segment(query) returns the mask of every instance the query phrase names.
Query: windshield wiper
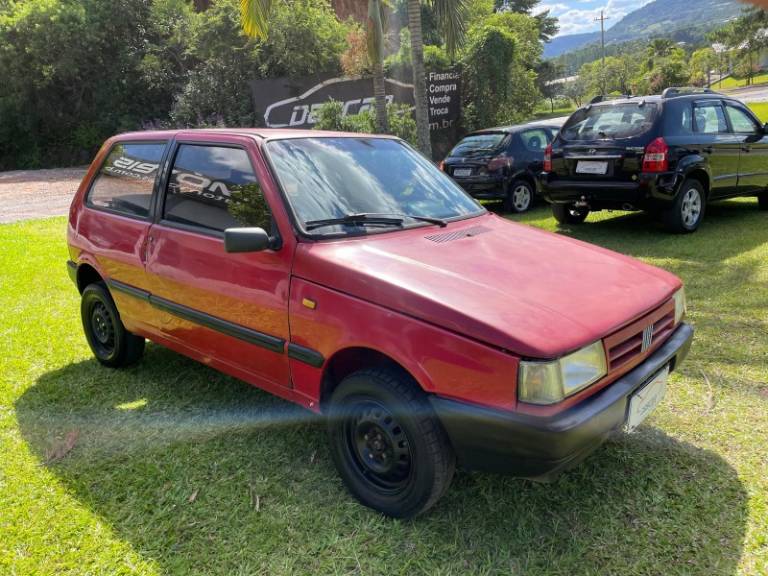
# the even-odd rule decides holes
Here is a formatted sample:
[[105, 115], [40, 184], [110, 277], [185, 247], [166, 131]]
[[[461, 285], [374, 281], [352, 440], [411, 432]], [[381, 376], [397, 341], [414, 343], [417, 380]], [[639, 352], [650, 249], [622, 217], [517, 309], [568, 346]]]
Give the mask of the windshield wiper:
[[404, 218], [407, 218], [437, 225], [441, 227], [446, 227], [448, 223], [444, 220], [439, 218], [409, 215], [410, 214], [390, 213], [379, 214], [373, 213], [360, 213], [356, 214], [350, 214], [337, 218], [310, 221], [305, 223], [305, 228], [309, 231], [323, 227], [337, 225], [363, 225], [368, 224], [379, 225], [402, 226]]

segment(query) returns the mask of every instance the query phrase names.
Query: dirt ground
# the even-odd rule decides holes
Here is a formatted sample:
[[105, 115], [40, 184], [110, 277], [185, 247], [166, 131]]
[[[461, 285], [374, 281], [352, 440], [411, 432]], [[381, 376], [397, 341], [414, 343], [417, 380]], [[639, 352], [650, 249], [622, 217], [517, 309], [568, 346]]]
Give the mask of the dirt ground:
[[0, 223], [7, 223], [22, 220], [63, 215], [67, 214], [70, 203], [86, 171], [86, 167], [0, 172]]

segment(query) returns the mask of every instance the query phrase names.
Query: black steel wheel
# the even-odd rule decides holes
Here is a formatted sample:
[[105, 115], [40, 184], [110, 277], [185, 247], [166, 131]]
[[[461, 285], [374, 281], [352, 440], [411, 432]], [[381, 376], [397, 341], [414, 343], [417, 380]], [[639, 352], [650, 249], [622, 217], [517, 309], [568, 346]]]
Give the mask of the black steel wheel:
[[85, 334], [90, 347], [97, 360], [105, 366], [114, 367], [126, 366], [137, 361], [143, 354], [145, 342], [144, 338], [134, 335], [125, 329], [113, 300], [106, 287], [103, 283], [99, 282], [88, 285], [83, 292], [81, 302], [81, 316]]
[[424, 512], [433, 506], [449, 487], [455, 469], [455, 457], [448, 440], [424, 393], [408, 375], [396, 369], [365, 369], [354, 373], [342, 381], [331, 396], [329, 408], [328, 431], [332, 458], [347, 488], [363, 504], [388, 516], [400, 518], [409, 518]]

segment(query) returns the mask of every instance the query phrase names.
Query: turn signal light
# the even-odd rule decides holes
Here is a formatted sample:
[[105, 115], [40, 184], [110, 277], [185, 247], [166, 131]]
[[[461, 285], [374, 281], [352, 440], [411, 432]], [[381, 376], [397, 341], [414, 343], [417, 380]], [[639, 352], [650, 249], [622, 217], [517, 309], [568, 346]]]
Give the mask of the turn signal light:
[[669, 171], [669, 148], [664, 139], [660, 137], [653, 141], [646, 147], [643, 162], [643, 172], [656, 173]]
[[553, 148], [551, 144], [546, 147], [544, 155], [544, 172], [553, 172], [552, 156], [552, 152]]
[[441, 171], [445, 172], [445, 162], [443, 161], [441, 161], [438, 166]]

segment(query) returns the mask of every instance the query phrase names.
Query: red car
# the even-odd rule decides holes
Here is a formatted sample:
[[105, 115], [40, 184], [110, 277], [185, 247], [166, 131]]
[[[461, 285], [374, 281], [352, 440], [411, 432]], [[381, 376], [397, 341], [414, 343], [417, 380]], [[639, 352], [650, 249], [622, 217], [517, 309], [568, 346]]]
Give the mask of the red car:
[[326, 416], [332, 457], [349, 490], [364, 504], [393, 517], [411, 517], [431, 507], [447, 490], [456, 464], [544, 480], [582, 459], [615, 430], [634, 429], [663, 398], [668, 374], [687, 356], [694, 330], [683, 322], [686, 304], [680, 280], [667, 272], [595, 246], [511, 222], [490, 213], [417, 152], [396, 138], [311, 131], [226, 129], [132, 133], [110, 138], [97, 156], [72, 203], [68, 224], [69, 272], [82, 295], [81, 314], [86, 337], [99, 363], [117, 368], [139, 360], [146, 338]]

